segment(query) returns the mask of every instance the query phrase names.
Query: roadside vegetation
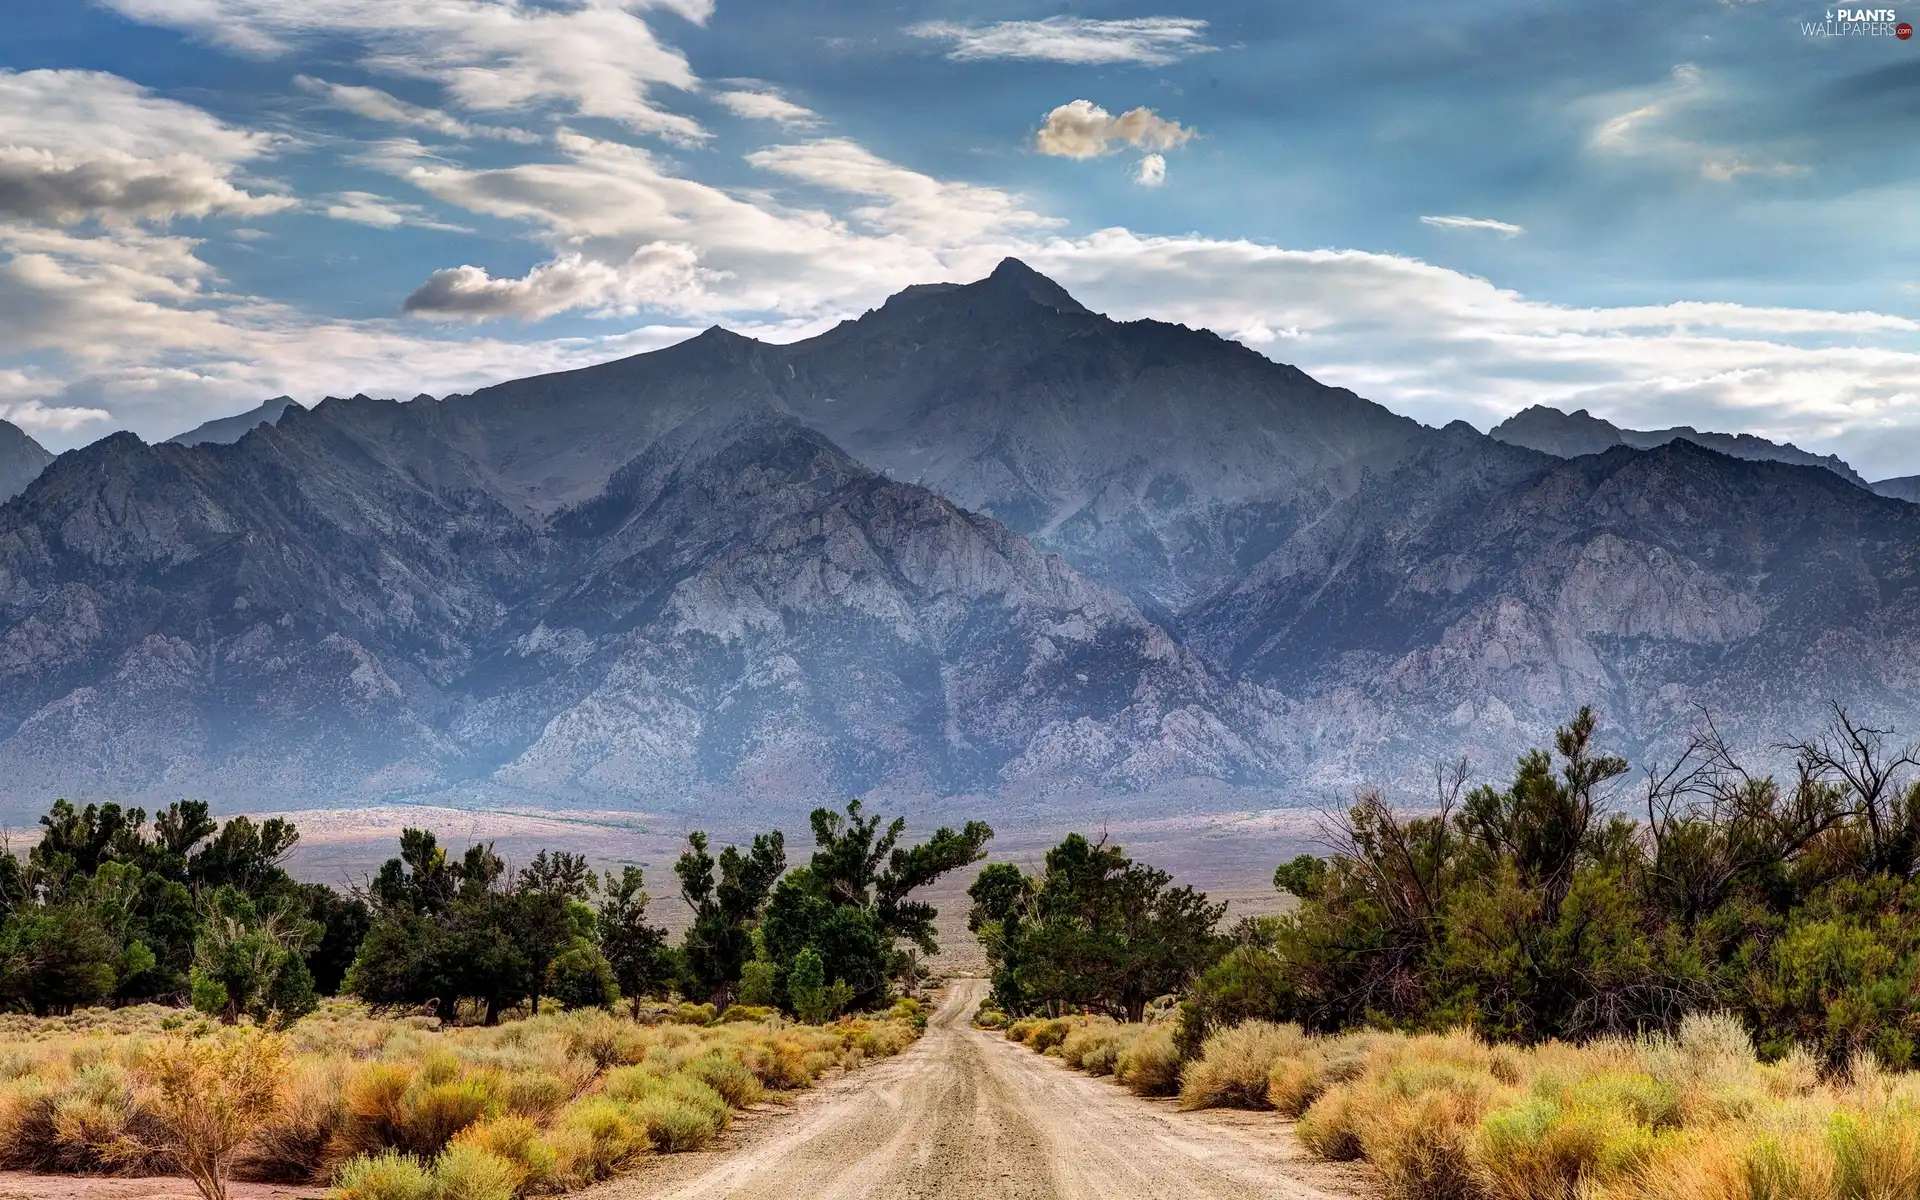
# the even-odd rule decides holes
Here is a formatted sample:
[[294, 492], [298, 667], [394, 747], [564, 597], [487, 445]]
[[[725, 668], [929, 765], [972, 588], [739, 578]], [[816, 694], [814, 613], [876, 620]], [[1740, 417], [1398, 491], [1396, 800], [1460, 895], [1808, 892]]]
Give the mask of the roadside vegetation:
[[622, 1172], [651, 1154], [700, 1149], [726, 1128], [735, 1111], [904, 1049], [922, 1030], [920, 953], [932, 954], [934, 911], [910, 893], [981, 856], [992, 831], [979, 822], [904, 846], [904, 824], [849, 807], [813, 813], [814, 854], [790, 871], [779, 831], [713, 852], [704, 833], [694, 833], [674, 872], [694, 922], [677, 946], [653, 923], [639, 868], [596, 876], [582, 856], [542, 851], [516, 871], [484, 843], [450, 855], [427, 830], [405, 830], [397, 854], [353, 895], [295, 881], [281, 865], [299, 835], [285, 820], [214, 822], [202, 805], [183, 801], [149, 821], [140, 809], [59, 803], [41, 820], [42, 836], [25, 856], [0, 855], [0, 1168], [74, 1173], [187, 1175], [207, 1200], [225, 1200], [227, 1180], [332, 1184], [335, 1200], [499, 1200], [569, 1191]]
[[[1116, 982], [1095, 995], [1075, 994], [1046, 969], [1103, 922], [1082, 917], [1051, 932], [1045, 914], [1083, 894], [1082, 847], [1062, 844], [1039, 877], [980, 879], [973, 917], [995, 971], [993, 993], [976, 1023], [1146, 1095], [1176, 1096], [1182, 1108], [1270, 1108], [1298, 1118], [1302, 1143], [1325, 1159], [1369, 1161], [1394, 1196], [1468, 1200], [1844, 1200], [1920, 1196], [1920, 796], [1915, 756], [1837, 709], [1827, 730], [1790, 749], [1795, 771], [1786, 782], [1745, 770], [1709, 724], [1680, 757], [1628, 785], [1626, 761], [1600, 751], [1590, 711], [1558, 732], [1553, 749], [1523, 756], [1509, 785], [1468, 788], [1465, 765], [1439, 772], [1434, 801], [1408, 815], [1369, 790], [1330, 828], [1330, 853], [1282, 864], [1274, 882], [1301, 902], [1289, 915], [1244, 921], [1217, 941], [1191, 935], [1140, 960], [1168, 966], [1175, 983], [1148, 1005]], [[1120, 888], [1126, 912], [1159, 913], [1153, 887]]]

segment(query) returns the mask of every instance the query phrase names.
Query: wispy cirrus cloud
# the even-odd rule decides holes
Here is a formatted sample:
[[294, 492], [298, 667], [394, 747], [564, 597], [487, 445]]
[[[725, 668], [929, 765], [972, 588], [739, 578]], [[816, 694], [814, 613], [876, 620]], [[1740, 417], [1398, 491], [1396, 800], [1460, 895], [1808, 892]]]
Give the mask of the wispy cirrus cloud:
[[972, 26], [940, 20], [907, 27], [909, 35], [950, 43], [947, 57], [960, 61], [1011, 59], [1090, 65], [1115, 64], [1166, 65], [1188, 55], [1212, 51], [1204, 39], [1208, 21], [1192, 18], [1166, 17], [1102, 20], [1073, 16], [1058, 16], [1035, 20], [1018, 20]]
[[302, 90], [317, 97], [329, 107], [371, 120], [425, 130], [460, 139], [485, 138], [532, 144], [541, 140], [539, 135], [526, 130], [464, 121], [438, 109], [412, 104], [375, 87], [341, 84], [305, 75], [296, 75], [293, 83]]
[[749, 88], [739, 88], [715, 93], [713, 99], [733, 114], [744, 119], [770, 122], [789, 128], [808, 128], [818, 125], [821, 119], [818, 113], [788, 99], [776, 89], [764, 86]]
[[1681, 62], [1658, 84], [1597, 97], [1592, 103], [1610, 110], [1596, 122], [1588, 139], [1589, 148], [1603, 156], [1671, 163], [1712, 182], [1727, 183], [1745, 176], [1784, 178], [1805, 174], [1807, 169], [1764, 147], [1736, 148], [1720, 144], [1701, 129], [1698, 114], [1725, 99], [1699, 65]]
[[1515, 237], [1525, 232], [1524, 226], [1495, 219], [1454, 215], [1422, 215], [1419, 219], [1422, 224], [1443, 229], [1458, 230], [1484, 231], [1497, 233], [1504, 237]]
[[396, 201], [376, 193], [350, 190], [334, 194], [322, 207], [323, 214], [329, 218], [384, 229], [395, 229], [405, 226], [451, 232], [471, 233], [466, 227], [437, 220], [423, 206]]

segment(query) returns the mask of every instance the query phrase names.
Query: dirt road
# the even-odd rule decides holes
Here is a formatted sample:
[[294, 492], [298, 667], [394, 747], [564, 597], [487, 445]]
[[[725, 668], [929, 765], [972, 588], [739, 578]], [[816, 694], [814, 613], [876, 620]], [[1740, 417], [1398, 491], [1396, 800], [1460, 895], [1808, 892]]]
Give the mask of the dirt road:
[[662, 1158], [640, 1172], [592, 1191], [591, 1200], [888, 1200], [937, 1197], [943, 1200], [1322, 1200], [1365, 1195], [1353, 1173], [1304, 1159], [1285, 1122], [1269, 1114], [1178, 1113], [1167, 1103], [1141, 1100], [1106, 1080], [1089, 1078], [968, 1023], [986, 987], [979, 979], [956, 982], [921, 1040], [903, 1056], [859, 1071], [806, 1095], [795, 1115], [749, 1116], [734, 1145], [719, 1151]]

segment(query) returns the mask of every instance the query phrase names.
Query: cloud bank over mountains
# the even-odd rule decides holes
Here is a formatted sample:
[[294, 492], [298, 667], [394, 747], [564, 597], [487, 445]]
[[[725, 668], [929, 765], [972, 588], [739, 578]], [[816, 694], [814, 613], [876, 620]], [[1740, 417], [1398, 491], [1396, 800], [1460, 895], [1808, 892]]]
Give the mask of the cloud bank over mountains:
[[[775, 80], [704, 80], [679, 40], [720, 29], [729, 13], [703, 1], [538, 5], [507, 0], [299, 3], [288, 0], [110, 0], [124, 18], [192, 38], [206, 55], [286, 70], [285, 96], [248, 123], [100, 70], [0, 71], [0, 408], [58, 449], [124, 426], [158, 437], [275, 395], [443, 393], [667, 344], [718, 320], [779, 342], [818, 332], [911, 284], [977, 276], [1007, 254], [1023, 257], [1116, 317], [1162, 314], [1236, 338], [1432, 424], [1461, 416], [1484, 427], [1534, 402], [1600, 411], [1624, 425], [1736, 428], [1843, 453], [1872, 474], [1896, 474], [1920, 455], [1920, 323], [1898, 313], [1726, 302], [1568, 305], [1529, 295], [1482, 274], [1400, 252], [1291, 248], [1282, 239], [1157, 230], [1150, 219], [1103, 224], [1062, 193], [981, 180], [963, 156], [926, 170], [877, 151], [839, 114]], [[956, 69], [1126, 71], [1127, 95], [1144, 98], [1158, 70], [1227, 61], [1235, 50], [1206, 19], [1164, 15], [1111, 21], [1074, 17], [978, 24], [921, 21], [896, 32], [909, 49]], [[1231, 134], [1187, 117], [1177, 88], [1117, 114], [1088, 98], [1058, 106], [988, 149], [1001, 157], [1074, 160], [1138, 151], [1119, 184], [1148, 202], [1179, 193], [1205, 155], [1232, 154]], [[233, 284], [238, 252], [285, 253], [297, 221], [383, 238], [430, 238], [439, 261], [346, 314]], [[1722, 96], [1714, 76], [1697, 68], [1571, 104], [1593, 156], [1640, 163], [1705, 145], [1696, 163], [1789, 161], [1698, 136], [1687, 123]], [[1457, 245], [1536, 242], [1539, 222], [1414, 209], [1403, 219]], [[342, 163], [371, 180], [319, 190], [298, 183], [309, 161]]]

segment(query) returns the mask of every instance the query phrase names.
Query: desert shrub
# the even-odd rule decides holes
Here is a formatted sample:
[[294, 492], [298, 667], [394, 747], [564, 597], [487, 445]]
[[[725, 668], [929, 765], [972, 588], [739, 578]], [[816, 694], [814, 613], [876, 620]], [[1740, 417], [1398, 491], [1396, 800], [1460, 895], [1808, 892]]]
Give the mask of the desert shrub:
[[389, 1150], [376, 1154], [355, 1156], [340, 1167], [336, 1174], [330, 1200], [435, 1200], [437, 1189], [436, 1182], [430, 1170], [415, 1157]]
[[470, 1142], [456, 1142], [449, 1145], [435, 1161], [432, 1172], [436, 1200], [513, 1200], [525, 1176], [516, 1164], [484, 1147]]
[[644, 1126], [651, 1144], [660, 1151], [673, 1152], [696, 1149], [706, 1144], [725, 1127], [730, 1115], [727, 1102], [714, 1088], [687, 1074], [658, 1075], [641, 1068], [625, 1068], [608, 1074], [605, 1087], [608, 1098], [628, 1103]]
[[746, 1108], [764, 1099], [765, 1089], [758, 1077], [739, 1059], [714, 1052], [691, 1061], [683, 1069], [694, 1078], [709, 1086], [732, 1108]]
[[571, 1099], [575, 1089], [569, 1081], [549, 1072], [535, 1069], [511, 1072], [502, 1079], [499, 1090], [506, 1109], [511, 1112], [525, 1117], [545, 1118]]
[[1118, 1023], [1109, 1018], [1100, 1017], [1084, 1019], [1075, 1023], [1059, 1046], [1060, 1056], [1065, 1065], [1078, 1069], [1084, 1069], [1086, 1055], [1091, 1050], [1115, 1037]]
[[1181, 1064], [1175, 1041], [1171, 1022], [1163, 1022], [1148, 1027], [1130, 1040], [1119, 1052], [1115, 1062], [1114, 1077], [1131, 1090], [1142, 1095], [1172, 1095], [1179, 1091]]
[[1302, 1114], [1296, 1127], [1297, 1135], [1304, 1146], [1319, 1157], [1332, 1161], [1352, 1161], [1362, 1157], [1364, 1149], [1360, 1134], [1360, 1115], [1358, 1090], [1350, 1086], [1336, 1086], [1318, 1097]]
[[1032, 1031], [1042, 1023], [1042, 1019], [1034, 1017], [1021, 1017], [1012, 1021], [1005, 1026], [1004, 1035], [1008, 1040], [1025, 1043]]
[[346, 1063], [336, 1060], [307, 1058], [296, 1061], [290, 1073], [285, 1099], [279, 1111], [263, 1125], [243, 1147], [234, 1165], [234, 1177], [249, 1181], [277, 1183], [305, 1183], [322, 1177], [334, 1143], [349, 1122], [344, 1085]]
[[760, 1023], [774, 1020], [779, 1017], [779, 1010], [771, 1005], [735, 1003], [728, 1006], [717, 1018], [719, 1024], [728, 1024], [745, 1022]]
[[436, 1154], [461, 1130], [485, 1117], [498, 1115], [505, 1107], [490, 1076], [475, 1075], [421, 1085], [424, 1074], [403, 1098], [403, 1118], [401, 1132], [402, 1146], [424, 1156]]
[[558, 1155], [533, 1122], [522, 1116], [505, 1116], [475, 1123], [460, 1132], [449, 1146], [477, 1146], [513, 1164], [518, 1173], [521, 1186], [530, 1191], [548, 1190], [559, 1183]]
[[396, 1145], [403, 1140], [407, 1119], [405, 1100], [414, 1080], [415, 1070], [412, 1064], [393, 1062], [364, 1063], [349, 1075], [343, 1089], [348, 1119], [341, 1135], [342, 1149], [349, 1154], [361, 1154]]
[[645, 1125], [630, 1105], [608, 1097], [590, 1097], [574, 1102], [557, 1115], [549, 1138], [556, 1155], [555, 1174], [573, 1186], [583, 1186], [611, 1176], [651, 1148]]
[[163, 1151], [191, 1179], [205, 1200], [227, 1200], [226, 1183], [241, 1145], [277, 1113], [283, 1101], [287, 1066], [283, 1039], [249, 1030], [230, 1035], [192, 1039], [169, 1035], [148, 1043], [134, 1059], [133, 1072], [149, 1091], [146, 1103], [153, 1120], [148, 1129], [121, 1143], [138, 1156]]
[[683, 1002], [673, 1011], [671, 1019], [677, 1024], [688, 1025], [708, 1025], [714, 1022], [717, 1010], [713, 1003], [702, 1003], [698, 1004]]
[[1185, 1066], [1179, 1106], [1185, 1109], [1228, 1107], [1256, 1109], [1270, 1107], [1269, 1092], [1273, 1065], [1280, 1057], [1303, 1048], [1304, 1035], [1297, 1025], [1278, 1025], [1256, 1020], [1217, 1031], [1205, 1040], [1200, 1058]]
[[1041, 1021], [1029, 1029], [1025, 1038], [1026, 1043], [1035, 1050], [1044, 1053], [1060, 1045], [1072, 1029], [1072, 1022], [1062, 1018], [1054, 1018]]
[[1006, 1028], [1009, 1022], [1008, 1015], [995, 1007], [992, 1000], [988, 999], [982, 1002], [974, 1014], [973, 1023], [976, 1028], [991, 1030], [1001, 1030]]
[[603, 1070], [616, 1065], [636, 1063], [643, 1060], [652, 1041], [646, 1028], [616, 1017], [602, 1010], [590, 1010], [568, 1016], [564, 1032], [570, 1053], [591, 1060], [597, 1069]]

